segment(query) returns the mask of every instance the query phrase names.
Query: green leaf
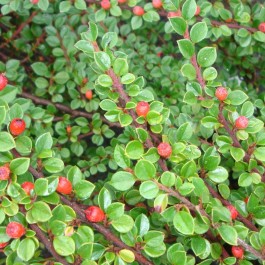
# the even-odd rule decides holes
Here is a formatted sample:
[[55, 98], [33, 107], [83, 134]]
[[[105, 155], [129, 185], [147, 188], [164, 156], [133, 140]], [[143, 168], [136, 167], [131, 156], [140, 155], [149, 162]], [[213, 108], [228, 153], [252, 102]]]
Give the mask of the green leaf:
[[180, 211], [176, 213], [173, 220], [174, 227], [181, 233], [185, 235], [192, 235], [194, 232], [194, 220], [190, 213], [189, 213], [185, 211]]
[[230, 152], [232, 156], [235, 160], [236, 161], [240, 161], [244, 158], [245, 154], [245, 151], [243, 149], [239, 148], [238, 148], [231, 146], [230, 151]]
[[215, 61], [217, 57], [216, 48], [212, 47], [203, 47], [198, 53], [197, 58], [198, 64], [202, 67], [208, 67], [212, 65]]
[[77, 9], [82, 10], [86, 10], [87, 7], [86, 4], [85, 0], [76, 0], [74, 3], [74, 5]]
[[59, 72], [54, 76], [54, 81], [58, 84], [62, 85], [66, 83], [67, 83], [67, 82], [70, 78], [69, 74], [67, 72], [63, 71]]
[[43, 163], [44, 168], [49, 172], [52, 173], [57, 173], [61, 172], [64, 168], [64, 164], [62, 160], [57, 158], [50, 158], [46, 160]]
[[30, 238], [26, 238], [21, 241], [18, 247], [17, 252], [18, 257], [24, 261], [28, 261], [34, 256], [35, 250], [35, 242]]
[[188, 20], [192, 18], [195, 14], [197, 7], [195, 0], [186, 0], [182, 7], [182, 15], [184, 19]]
[[72, 5], [71, 6], [71, 1], [61, 1], [59, 7], [59, 9], [61, 13], [66, 12], [68, 12], [70, 9]]
[[158, 193], [159, 191], [159, 189], [157, 185], [152, 181], [144, 181], [140, 186], [139, 191], [142, 197], [144, 197], [146, 199], [154, 199]]
[[131, 173], [123, 171], [119, 171], [121, 172], [116, 172], [112, 177], [110, 183], [114, 188], [121, 191], [125, 191], [128, 190], [134, 185], [135, 181], [134, 177]]
[[135, 258], [134, 252], [130, 251], [132, 250], [123, 249], [119, 251], [119, 255], [122, 259], [123, 260], [126, 262], [130, 263], [134, 262]]
[[111, 223], [115, 230], [116, 230], [121, 233], [127, 233], [133, 228], [134, 222], [132, 218], [129, 216], [127, 215], [123, 215], [118, 218], [112, 221]]
[[6, 117], [6, 108], [4, 106], [0, 106], [0, 125], [5, 121]]
[[135, 30], [141, 27], [143, 23], [143, 19], [141, 17], [137, 16], [133, 16], [131, 20], [131, 26], [133, 30]]
[[84, 200], [88, 199], [91, 195], [95, 188], [95, 185], [92, 183], [88, 181], [84, 180], [80, 180], [79, 182], [75, 184], [74, 188], [76, 197], [79, 199]]
[[231, 245], [237, 245], [237, 241], [238, 237], [237, 232], [234, 227], [230, 226], [231, 225], [222, 224], [221, 226], [217, 228], [217, 229], [220, 234], [220, 235], [225, 242]]
[[12, 160], [10, 164], [10, 168], [13, 173], [17, 175], [21, 175], [27, 172], [30, 164], [30, 158], [17, 158], [13, 160]]
[[207, 175], [211, 180], [217, 183], [221, 183], [225, 181], [228, 177], [228, 173], [226, 169], [224, 167], [218, 166], [215, 170], [211, 171], [208, 172]]
[[216, 79], [217, 75], [218, 75], [217, 70], [213, 67], [208, 67], [210, 68], [206, 68], [203, 72], [203, 79], [207, 81], [211, 81], [215, 79]]
[[195, 80], [196, 78], [196, 70], [192, 64], [188, 63], [187, 63], [183, 65], [181, 69], [181, 71], [182, 75], [188, 79], [189, 80]]
[[97, 65], [102, 71], [105, 71], [109, 69], [111, 65], [111, 61], [109, 55], [107, 53], [103, 52], [95, 52], [94, 54], [94, 58]]
[[49, 5], [49, 0], [39, 0], [38, 5], [38, 6], [41, 10], [46, 11], [48, 9]]
[[33, 70], [37, 75], [41, 76], [45, 76], [49, 77], [50, 74], [48, 68], [46, 64], [41, 62], [38, 62], [31, 64], [31, 66]]
[[10, 133], [4, 132], [0, 132], [0, 152], [5, 152], [10, 150], [16, 147], [15, 142], [13, 138]]
[[144, 152], [144, 148], [142, 143], [140, 141], [136, 140], [132, 141], [130, 141], [126, 146], [125, 150], [125, 154], [131, 159], [140, 159]]
[[119, 202], [116, 202], [111, 204], [107, 207], [106, 211], [106, 215], [107, 213], [108, 218], [112, 219], [116, 219], [124, 215], [124, 211], [125, 205]]
[[188, 178], [194, 176], [197, 172], [197, 168], [196, 163], [192, 160], [190, 161], [189, 161], [182, 166], [181, 171], [181, 176], [186, 177], [184, 178]]
[[144, 180], [148, 180], [154, 178], [155, 178], [156, 174], [156, 169], [154, 165], [150, 162], [146, 160], [141, 160], [139, 161], [138, 161], [135, 167], [134, 171], [137, 178], [143, 181]]
[[187, 24], [185, 20], [181, 17], [173, 17], [169, 18], [170, 23], [175, 32], [176, 32], [180, 35], [184, 35], [185, 31], [186, 33]]
[[94, 52], [94, 48], [92, 44], [89, 41], [85, 40], [79, 40], [74, 46], [78, 49], [84, 52], [89, 54]]
[[122, 75], [121, 82], [123, 84], [128, 84], [132, 83], [135, 79], [135, 76], [133, 74], [129, 73], [125, 74], [123, 77]]
[[107, 74], [103, 74], [98, 77], [98, 82], [101, 86], [106, 87], [111, 87], [113, 83], [113, 82], [110, 76], [106, 75]]
[[234, 105], [240, 105], [245, 102], [248, 98], [248, 97], [243, 91], [239, 90], [233, 90], [235, 91], [231, 91], [228, 96], [227, 99], [230, 100], [231, 104]]
[[125, 154], [125, 150], [120, 145], [116, 145], [116, 146], [114, 150], [114, 158], [116, 162], [118, 165], [119, 166], [124, 169], [130, 167], [130, 160]]
[[46, 222], [52, 217], [52, 213], [49, 206], [45, 202], [39, 201], [38, 202], [34, 202], [31, 211], [31, 213], [33, 217], [36, 221], [37, 222]]
[[16, 150], [20, 153], [23, 154], [27, 154], [31, 152], [32, 146], [32, 142], [30, 138], [26, 136], [20, 136], [15, 139], [16, 146]]
[[[89, 40], [92, 41], [96, 41], [98, 34], [98, 28], [96, 24], [91, 21], [89, 23]], [[85, 8], [83, 9], [86, 9], [86, 4], [84, 3], [85, 4]], [[79, 1], [81, 0], [79, 0], [77, 0]], [[82, 0], [83, 1], [85, 0]]]
[[255, 158], [262, 161], [265, 161], [265, 147], [259, 147], [255, 149], [254, 154]]
[[54, 238], [53, 243], [54, 248], [57, 253], [62, 256], [67, 256], [72, 255], [75, 251], [75, 244], [74, 240], [70, 237], [64, 236], [59, 236]]
[[45, 150], [51, 149], [53, 144], [53, 140], [51, 134], [48, 132], [43, 134], [38, 137], [35, 144], [35, 148], [37, 153], [40, 153]]
[[199, 22], [195, 24], [194, 24], [191, 29], [190, 34], [191, 41], [194, 43], [197, 43], [201, 41], [206, 37], [208, 32], [208, 28], [205, 22]]
[[126, 59], [124, 58], [117, 58], [114, 63], [113, 68], [114, 71], [116, 75], [121, 76], [122, 76], [128, 73], [128, 64]]
[[180, 51], [184, 57], [184, 58], [189, 59], [192, 57], [195, 51], [194, 45], [193, 44], [190, 40], [184, 39], [177, 41], [179, 49], [180, 49]]

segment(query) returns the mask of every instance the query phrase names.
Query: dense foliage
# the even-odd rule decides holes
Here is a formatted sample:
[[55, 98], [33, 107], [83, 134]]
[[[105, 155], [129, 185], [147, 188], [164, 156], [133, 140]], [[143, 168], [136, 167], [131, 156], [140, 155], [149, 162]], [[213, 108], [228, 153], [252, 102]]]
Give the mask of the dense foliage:
[[0, 195], [0, 264], [14, 265], [29, 264], [121, 265], [128, 264], [159, 265], [265, 264], [265, 106], [264, 102], [265, 76], [265, 7], [263, 1], [247, 0], [162, 0], [145, 1], [141, 0], [65, 0], [0, 0]]

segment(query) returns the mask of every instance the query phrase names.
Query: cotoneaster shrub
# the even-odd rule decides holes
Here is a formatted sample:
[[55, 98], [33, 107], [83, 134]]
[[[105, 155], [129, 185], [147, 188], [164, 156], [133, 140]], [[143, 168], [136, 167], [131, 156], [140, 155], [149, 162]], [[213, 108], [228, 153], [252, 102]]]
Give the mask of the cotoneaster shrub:
[[0, 0], [1, 9], [0, 24], [0, 231], [0, 264], [14, 265], [29, 264], [119, 265], [130, 264], [156, 265], [161, 264], [186, 265], [235, 264], [244, 265], [265, 263], [265, 132], [264, 128], [265, 112], [264, 95], [265, 69], [265, 9], [263, 1], [246, 1], [166, 0], [162, 1], [112, 0], [77, 0], [73, 1], [23, 0]]

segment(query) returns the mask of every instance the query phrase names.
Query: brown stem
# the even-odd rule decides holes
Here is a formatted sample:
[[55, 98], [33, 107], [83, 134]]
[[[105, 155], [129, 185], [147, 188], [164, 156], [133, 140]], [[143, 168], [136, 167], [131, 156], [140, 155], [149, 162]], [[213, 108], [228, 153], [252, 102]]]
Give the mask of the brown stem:
[[29, 226], [32, 230], [36, 232], [36, 235], [39, 240], [43, 243], [45, 247], [56, 260], [64, 265], [69, 265], [69, 264], [64, 258], [57, 254], [57, 253], [54, 248], [52, 243], [46, 236], [38, 226], [39, 225], [34, 224], [30, 224]]
[[[40, 98], [29, 93], [25, 92], [21, 92], [20, 95], [25, 98], [31, 99], [35, 104], [43, 105], [47, 106], [48, 105], [53, 105], [58, 109], [64, 112], [71, 114], [72, 117], [84, 117], [91, 120], [93, 116], [94, 115], [86, 112], [71, 109], [71, 108], [62, 104], [58, 103], [53, 103], [52, 101], [45, 99]], [[117, 123], [113, 123], [109, 122], [106, 118], [102, 117], [101, 118], [102, 121], [110, 126], [114, 127], [119, 127], [121, 126]]]
[[1, 45], [0, 44], [0, 49], [1, 49], [6, 45], [11, 42], [14, 38], [16, 38], [24, 28], [27, 24], [29, 24], [38, 13], [37, 11], [34, 11], [27, 20], [22, 23], [21, 24], [13, 34], [6, 42]]
[[[144, 256], [135, 249], [126, 245], [108, 229], [103, 226], [103, 225], [95, 223], [89, 222], [85, 217], [84, 211], [83, 210], [79, 205], [74, 202], [69, 201], [68, 199], [61, 195], [60, 197], [62, 202], [74, 209], [74, 210], [83, 222], [87, 224], [92, 227], [100, 233], [104, 235], [108, 240], [112, 242], [117, 246], [123, 249], [127, 249], [133, 252], [135, 256], [135, 258], [140, 264], [147, 265], [153, 265], [153, 263], [145, 258]], [[30, 165], [29, 170], [29, 171], [34, 177], [38, 179], [43, 177], [43, 175], [41, 174], [35, 169], [31, 166]], [[20, 157], [16, 150], [13, 150], [13, 154], [17, 157]]]

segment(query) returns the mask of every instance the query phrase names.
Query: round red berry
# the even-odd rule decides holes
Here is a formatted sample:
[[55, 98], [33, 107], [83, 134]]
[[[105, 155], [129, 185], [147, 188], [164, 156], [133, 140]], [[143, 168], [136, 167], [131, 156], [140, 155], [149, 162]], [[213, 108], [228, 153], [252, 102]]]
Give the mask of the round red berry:
[[88, 90], [85, 95], [85, 97], [89, 100], [90, 100], [94, 97], [93, 96], [92, 90]]
[[26, 194], [30, 196], [31, 190], [35, 189], [34, 188], [34, 183], [30, 182], [24, 182], [21, 186], [23, 190], [24, 190]]
[[8, 244], [8, 242], [2, 242], [4, 243], [0, 243], [0, 249], [1, 249], [5, 248]]
[[8, 180], [10, 177], [10, 170], [8, 165], [3, 165], [5, 166], [0, 166], [0, 180]]
[[8, 82], [8, 80], [4, 74], [0, 74], [0, 91], [2, 91], [6, 86]]
[[150, 109], [150, 107], [149, 103], [145, 102], [146, 101], [141, 101], [140, 103], [139, 101], [136, 107], [136, 112], [138, 116], [141, 116], [146, 117], [146, 116], [148, 113]]
[[249, 123], [247, 118], [245, 116], [241, 116], [237, 118], [235, 122], [235, 127], [238, 129], [244, 129], [248, 127], [248, 123]]
[[231, 249], [233, 256], [237, 258], [238, 259], [242, 259], [244, 254], [244, 249], [240, 246], [232, 246], [232, 249]]
[[160, 57], [164, 54], [162, 52], [158, 52], [157, 55], [159, 57]]
[[227, 209], [230, 211], [231, 217], [232, 220], [236, 219], [238, 215], [238, 211], [236, 209], [233, 205], [229, 205], [228, 207], [227, 205]]
[[161, 157], [166, 158], [170, 157], [171, 153], [172, 153], [172, 149], [170, 145], [171, 144], [165, 143], [160, 143], [157, 148], [158, 152], [158, 153]]
[[143, 16], [145, 12], [144, 13], [144, 9], [140, 6], [135, 6], [133, 9], [133, 11], [134, 15], [139, 16]]
[[99, 207], [95, 206], [90, 206], [83, 212], [85, 212], [86, 218], [88, 221], [93, 222], [102, 222], [105, 218], [105, 214]]
[[228, 94], [228, 92], [226, 88], [224, 87], [218, 87], [215, 92], [215, 96], [216, 96], [218, 100], [223, 101], [227, 98]]
[[111, 4], [110, 1], [106, 0], [102, 0], [104, 1], [101, 1], [101, 7], [105, 10], [109, 10], [111, 8]]
[[39, 0], [31, 0], [31, 3], [34, 4], [38, 4]]
[[163, 6], [161, 5], [163, 5], [161, 0], [152, 0], [152, 4], [154, 8], [159, 9]]
[[7, 225], [6, 230], [6, 234], [11, 238], [18, 238], [22, 237], [25, 233], [26, 232], [25, 228], [21, 223], [15, 222], [11, 222]]
[[68, 195], [71, 194], [72, 190], [72, 183], [66, 178], [61, 176], [60, 178], [59, 176], [59, 180], [58, 185], [56, 191], [62, 194]]
[[197, 6], [195, 14], [195, 16], [198, 16], [199, 15], [201, 10], [200, 7], [201, 6]]
[[23, 133], [26, 127], [26, 124], [24, 120], [19, 118], [16, 118], [12, 120], [9, 126], [9, 129], [12, 135], [17, 136]]
[[123, 4], [127, 2], [127, 0], [118, 0], [119, 5], [120, 4]]
[[68, 134], [71, 134], [72, 128], [70, 125], [66, 127], [66, 130]]
[[260, 23], [258, 27], [259, 31], [260, 31], [265, 33], [265, 22], [261, 22], [263, 23]]
[[88, 81], [88, 77], [87, 79], [86, 77], [82, 79], [82, 83], [85, 85]]

